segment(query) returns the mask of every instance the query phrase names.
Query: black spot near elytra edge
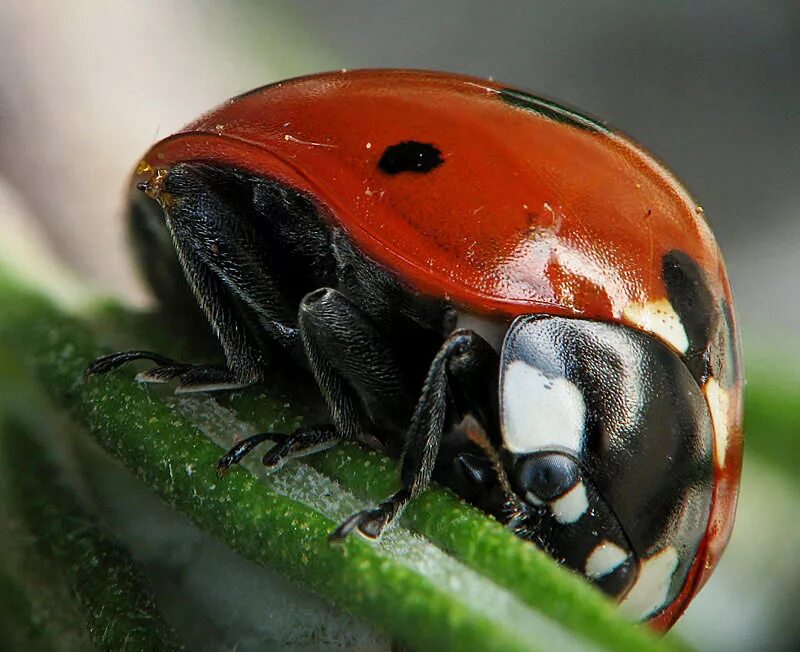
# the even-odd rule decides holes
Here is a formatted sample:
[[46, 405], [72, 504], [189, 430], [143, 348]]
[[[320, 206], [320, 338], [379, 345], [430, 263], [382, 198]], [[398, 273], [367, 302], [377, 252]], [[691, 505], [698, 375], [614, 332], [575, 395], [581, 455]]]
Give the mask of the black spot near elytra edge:
[[662, 273], [669, 300], [678, 315], [686, 333], [689, 345], [685, 355], [687, 365], [697, 381], [702, 385], [714, 371], [712, 357], [716, 348], [721, 316], [704, 273], [696, 261], [684, 252], [677, 250], [672, 250], [665, 255], [662, 261]]
[[392, 175], [404, 172], [426, 173], [441, 165], [444, 161], [441, 156], [441, 151], [431, 143], [424, 143], [416, 141], [406, 141], [387, 147], [380, 159], [378, 166], [383, 172]]
[[499, 91], [501, 99], [514, 106], [530, 111], [547, 119], [575, 127], [582, 130], [606, 135], [610, 135], [612, 131], [600, 122], [573, 109], [569, 109], [551, 101], [514, 89], [506, 88]]

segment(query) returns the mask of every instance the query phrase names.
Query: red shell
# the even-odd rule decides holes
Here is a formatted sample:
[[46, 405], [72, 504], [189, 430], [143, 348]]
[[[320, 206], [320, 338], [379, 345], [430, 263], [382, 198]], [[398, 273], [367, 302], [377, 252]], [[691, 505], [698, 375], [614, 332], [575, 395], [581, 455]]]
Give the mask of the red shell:
[[[190, 159], [229, 164], [276, 179], [312, 195], [368, 256], [390, 269], [419, 291], [448, 299], [465, 310], [507, 321], [521, 313], [546, 313], [622, 322], [647, 331], [647, 326], [631, 320], [625, 309], [667, 298], [660, 265], [665, 253], [677, 248], [698, 261], [716, 298], [732, 302], [723, 261], [700, 208], [668, 170], [629, 139], [577, 114], [562, 122], [502, 99], [508, 88], [493, 82], [442, 73], [395, 70], [368, 70], [322, 74], [281, 82], [232, 99], [151, 148], [144, 161], [156, 169]], [[741, 385], [731, 392], [727, 413], [727, 450], [717, 457], [715, 496], [705, 544], [680, 597], [656, 620], [665, 627], [672, 623], [710, 574], [729, 537], [733, 521], [740, 470], [742, 442]], [[409, 140], [435, 145], [445, 162], [428, 173], [385, 174], [377, 165], [386, 147]]]

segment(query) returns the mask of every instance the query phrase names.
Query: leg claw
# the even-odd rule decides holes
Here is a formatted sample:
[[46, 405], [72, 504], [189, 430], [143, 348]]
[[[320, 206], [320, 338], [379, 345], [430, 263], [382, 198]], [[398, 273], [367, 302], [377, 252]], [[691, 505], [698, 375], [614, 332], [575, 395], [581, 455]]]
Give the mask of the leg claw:
[[232, 466], [237, 464], [251, 451], [257, 446], [265, 441], [272, 439], [274, 435], [271, 433], [260, 433], [246, 438], [234, 445], [219, 461], [217, 465], [217, 475], [221, 478], [225, 476]]
[[333, 543], [340, 543], [354, 530], [369, 540], [377, 540], [380, 538], [388, 524], [388, 514], [380, 508], [369, 510], [365, 510], [354, 514], [344, 521], [329, 537], [329, 541]]

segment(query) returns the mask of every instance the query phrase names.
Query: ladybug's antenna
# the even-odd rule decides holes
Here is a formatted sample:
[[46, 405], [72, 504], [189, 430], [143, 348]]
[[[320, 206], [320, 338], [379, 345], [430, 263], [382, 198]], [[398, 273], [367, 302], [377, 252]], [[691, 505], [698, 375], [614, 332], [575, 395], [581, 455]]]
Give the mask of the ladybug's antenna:
[[525, 510], [525, 506], [514, 491], [506, 474], [498, 453], [487, 437], [485, 431], [471, 414], [467, 414], [463, 419], [460, 425], [460, 428], [471, 442], [477, 445], [489, 459], [496, 474], [501, 487], [510, 505], [513, 509], [521, 512]]

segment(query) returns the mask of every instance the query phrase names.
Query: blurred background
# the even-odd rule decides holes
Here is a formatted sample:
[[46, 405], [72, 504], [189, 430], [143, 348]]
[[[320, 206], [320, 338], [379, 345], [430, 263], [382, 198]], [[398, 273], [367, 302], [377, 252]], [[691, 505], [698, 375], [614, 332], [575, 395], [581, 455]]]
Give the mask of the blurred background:
[[[0, 237], [10, 243], [23, 231], [36, 232], [71, 269], [102, 291], [143, 306], [148, 300], [126, 251], [121, 202], [128, 174], [148, 145], [226, 98], [274, 80], [323, 70], [364, 67], [409, 67], [447, 70], [498, 79], [566, 102], [610, 122], [649, 148], [682, 178], [703, 207], [724, 252], [736, 297], [751, 385], [762, 375], [775, 373], [797, 383], [800, 358], [800, 276], [800, 4], [796, 0], [697, 2], [688, 1], [500, 2], [339, 0], [335, 2], [78, 2], [4, 0], [0, 7]], [[676, 629], [698, 648], [712, 650], [790, 650], [800, 646], [800, 626], [793, 607], [800, 595], [800, 484], [795, 474], [773, 469], [757, 452], [747, 457], [738, 525], [721, 567]]]

